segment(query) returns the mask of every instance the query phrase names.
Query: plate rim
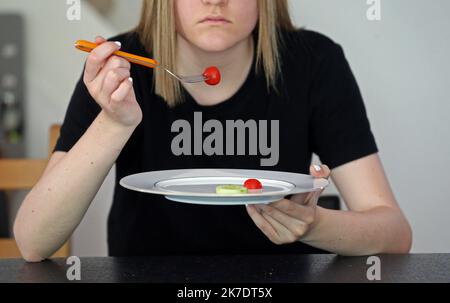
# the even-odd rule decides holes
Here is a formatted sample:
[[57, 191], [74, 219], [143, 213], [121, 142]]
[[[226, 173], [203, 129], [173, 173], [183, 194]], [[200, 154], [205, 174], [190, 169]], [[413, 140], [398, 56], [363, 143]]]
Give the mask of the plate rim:
[[[280, 174], [288, 175], [292, 177], [299, 177], [312, 179], [314, 186], [310, 189], [300, 189], [296, 184], [291, 181], [283, 179], [277, 179], [262, 177], [260, 178], [271, 179], [278, 181], [282, 181], [288, 183], [292, 183], [295, 187], [290, 191], [281, 193], [282, 195], [286, 195], [319, 191], [325, 189], [330, 184], [329, 180], [322, 178], [314, 178], [310, 175], [290, 172], [248, 169], [234, 169], [212, 168], [197, 168], [193, 169], [179, 169], [163, 170], [143, 172], [129, 175], [120, 179], [119, 184], [124, 188], [138, 192], [152, 194], [167, 196], [201, 197], [211, 198], [242, 197], [255, 197], [274, 196], [273, 192], [264, 193], [250, 193], [239, 195], [221, 195], [214, 193], [198, 193], [174, 192], [162, 191], [157, 188], [156, 187], [157, 182], [150, 183], [153, 188], [145, 189], [130, 185], [126, 183], [129, 179], [152, 174], [173, 173], [171, 174], [190, 172], [209, 172], [218, 171], [230, 173], [234, 173], [238, 171], [246, 173], [261, 173], [265, 174], [268, 173], [282, 175]], [[221, 176], [224, 177], [232, 177], [230, 176]], [[184, 177], [176, 177], [180, 179]], [[188, 178], [186, 175], [184, 178]]]
[[[206, 198], [204, 197], [200, 197], [178, 196], [165, 196], [166, 199], [173, 202], [186, 203], [186, 204], [203, 205], [226, 206], [239, 206], [244, 205], [263, 204], [267, 204], [283, 199], [284, 195], [278, 195], [280, 196], [275, 196], [259, 197], [264, 199], [250, 199], [247, 201], [230, 201], [224, 202], [227, 200], [223, 199], [213, 198], [218, 200], [211, 203], [211, 201], [207, 202], [208, 201], [195, 200], [201, 198]], [[238, 198], [240, 197], [235, 197]], [[250, 198], [252, 197], [247, 197]]]

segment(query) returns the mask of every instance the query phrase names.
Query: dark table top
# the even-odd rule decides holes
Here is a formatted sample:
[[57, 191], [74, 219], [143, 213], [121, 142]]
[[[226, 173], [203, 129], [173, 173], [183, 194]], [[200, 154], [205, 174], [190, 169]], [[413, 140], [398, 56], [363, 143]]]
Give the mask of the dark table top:
[[[211, 282], [226, 283], [319, 282], [372, 282], [367, 279], [367, 272], [371, 264], [367, 264], [368, 257], [344, 257], [332, 255], [256, 255], [252, 256], [180, 256], [115, 258], [109, 257], [87, 258], [81, 258], [81, 282], [134, 282], [207, 283]], [[381, 282], [450, 282], [450, 254], [411, 254], [409, 255], [383, 255], [379, 256], [381, 263]], [[22, 260], [0, 260], [0, 282], [67, 282], [66, 273], [69, 266], [64, 259], [57, 259], [34, 264], [27, 263]]]

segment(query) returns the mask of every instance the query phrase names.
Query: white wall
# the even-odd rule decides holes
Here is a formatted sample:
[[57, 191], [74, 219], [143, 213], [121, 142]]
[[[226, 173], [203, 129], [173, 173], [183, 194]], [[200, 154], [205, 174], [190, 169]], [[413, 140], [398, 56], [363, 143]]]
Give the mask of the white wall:
[[137, 24], [140, 17], [140, 13], [142, 5], [142, 0], [125, 0], [127, 1], [119, 0], [113, 0], [114, 5], [113, 5], [111, 10], [106, 17], [109, 22], [114, 25], [115, 28], [121, 31], [125, 31], [134, 28]]
[[297, 23], [326, 34], [342, 45], [352, 66], [363, 93], [372, 125], [380, 150], [381, 157], [398, 200], [412, 224], [414, 232], [413, 252], [450, 252], [450, 188], [448, 184], [448, 169], [450, 169], [450, 123], [448, 117], [450, 113], [450, 94], [448, 90], [450, 83], [450, 38], [450, 19], [447, 14], [450, 9], [450, 2], [446, 0], [381, 0], [382, 15], [380, 21], [371, 22], [366, 19], [367, 1], [341, 0], [337, 1], [325, 0], [293, 0], [291, 4]]

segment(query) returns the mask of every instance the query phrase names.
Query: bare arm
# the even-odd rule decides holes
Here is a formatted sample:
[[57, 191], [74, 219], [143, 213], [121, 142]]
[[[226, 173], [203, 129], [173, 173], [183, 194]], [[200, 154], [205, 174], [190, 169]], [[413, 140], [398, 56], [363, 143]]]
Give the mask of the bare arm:
[[[331, 176], [348, 207], [350, 211], [336, 211], [314, 206], [318, 196], [305, 201], [304, 197], [294, 197], [290, 200], [282, 200], [271, 205], [248, 209], [250, 215], [261, 230], [274, 242], [278, 244], [290, 243], [296, 241], [301, 241], [318, 248], [344, 255], [365, 255], [381, 253], [408, 253], [411, 247], [412, 234], [409, 224], [398, 206], [385, 174], [380, 160], [377, 153], [344, 165], [333, 170]], [[311, 169], [311, 173], [316, 177], [328, 177], [330, 172], [326, 166], [325, 165], [320, 173]]]
[[52, 255], [69, 237], [80, 222], [124, 145], [133, 132], [133, 128], [123, 128], [108, 120], [106, 115], [101, 113], [74, 147], [67, 153], [58, 152], [53, 155], [44, 174], [36, 185], [26, 197], [21, 207], [15, 222], [14, 231], [18, 245], [26, 261], [40, 261]]
[[16, 218], [14, 226], [15, 238], [23, 256], [28, 261], [35, 262], [40, 261], [50, 256], [63, 245], [81, 221], [90, 204], [121, 151], [142, 118], [142, 112], [136, 100], [130, 76], [130, 64], [126, 60], [110, 55], [120, 47], [116, 44], [111, 42], [106, 43], [103, 38], [96, 38], [97, 43], [102, 44], [89, 55], [84, 74], [84, 82], [94, 100], [99, 104], [102, 110], [84, 134], [68, 153], [56, 152], [51, 158], [43, 175], [24, 200]]
[[349, 211], [334, 211], [321, 208], [317, 208], [317, 224], [305, 238], [303, 242], [343, 255], [364, 255], [380, 253], [406, 253], [410, 251], [412, 240], [412, 233], [409, 224], [398, 206], [385, 174], [379, 157], [375, 154], [347, 164], [337, 168], [331, 172], [331, 176], [348, 207]]

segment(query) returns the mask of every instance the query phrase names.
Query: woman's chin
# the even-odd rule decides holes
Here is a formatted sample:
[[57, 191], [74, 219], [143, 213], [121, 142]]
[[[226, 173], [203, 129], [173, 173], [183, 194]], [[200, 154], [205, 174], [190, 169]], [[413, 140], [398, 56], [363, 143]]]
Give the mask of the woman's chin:
[[233, 47], [236, 43], [237, 42], [233, 39], [234, 40], [228, 39], [221, 39], [217, 37], [206, 37], [201, 39], [197, 39], [194, 44], [200, 49], [206, 52], [222, 52], [227, 50]]

